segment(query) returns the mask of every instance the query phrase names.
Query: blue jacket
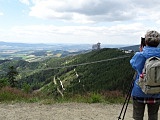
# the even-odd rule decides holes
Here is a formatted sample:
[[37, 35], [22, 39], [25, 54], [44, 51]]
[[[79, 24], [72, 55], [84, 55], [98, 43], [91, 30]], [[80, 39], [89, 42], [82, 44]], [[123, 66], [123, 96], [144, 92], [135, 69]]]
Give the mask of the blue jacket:
[[136, 80], [135, 79], [134, 84], [131, 95], [137, 97], [141, 97], [146, 98], [150, 97], [155, 98], [160, 98], [160, 94], [145, 94], [141, 89], [137, 83], [139, 79], [139, 76], [142, 72], [142, 70], [144, 66], [146, 59], [150, 57], [155, 56], [160, 57], [160, 48], [146, 46], [144, 47], [142, 52], [136, 52], [135, 54], [130, 61], [130, 63], [134, 69], [135, 69], [138, 74], [137, 73]]

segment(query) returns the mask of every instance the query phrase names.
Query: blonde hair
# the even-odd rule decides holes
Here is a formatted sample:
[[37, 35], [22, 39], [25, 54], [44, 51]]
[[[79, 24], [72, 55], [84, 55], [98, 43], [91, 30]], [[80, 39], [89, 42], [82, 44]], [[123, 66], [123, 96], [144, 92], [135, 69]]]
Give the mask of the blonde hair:
[[159, 45], [160, 41], [160, 33], [156, 32], [158, 31], [152, 30], [151, 31], [147, 31], [147, 33], [145, 35], [145, 41], [147, 45], [153, 47], [157, 47]]

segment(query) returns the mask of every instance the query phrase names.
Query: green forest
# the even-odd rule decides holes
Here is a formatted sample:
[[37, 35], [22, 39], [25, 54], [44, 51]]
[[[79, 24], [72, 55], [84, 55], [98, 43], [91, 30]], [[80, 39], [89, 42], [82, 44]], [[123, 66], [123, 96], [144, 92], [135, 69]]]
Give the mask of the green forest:
[[59, 96], [80, 95], [84, 95], [90, 93], [107, 94], [108, 92], [117, 91], [124, 95], [128, 90], [132, 80], [133, 74], [134, 76], [134, 71], [130, 65], [129, 61], [133, 55], [133, 53], [125, 53], [121, 50], [114, 48], [103, 48], [103, 49], [91, 51], [86, 53], [81, 53], [81, 54], [64, 57], [57, 57], [45, 59], [44, 61], [29, 62], [22, 60], [0, 60], [0, 85], [1, 89], [4, 87], [9, 86], [9, 87], [24, 91], [27, 93], [41, 92], [41, 93], [52, 96]]

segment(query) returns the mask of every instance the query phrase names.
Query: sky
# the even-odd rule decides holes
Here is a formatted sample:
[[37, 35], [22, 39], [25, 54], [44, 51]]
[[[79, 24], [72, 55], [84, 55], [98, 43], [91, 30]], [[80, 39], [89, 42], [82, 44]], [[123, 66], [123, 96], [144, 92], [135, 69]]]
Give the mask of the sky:
[[90, 44], [94, 44], [99, 42], [102, 44], [126, 44], [135, 45], [140, 44], [140, 40], [145, 34], [149, 30], [155, 30], [160, 32], [160, 0], [0, 0], [0, 41], [9, 42], [34, 43], [57, 43]]

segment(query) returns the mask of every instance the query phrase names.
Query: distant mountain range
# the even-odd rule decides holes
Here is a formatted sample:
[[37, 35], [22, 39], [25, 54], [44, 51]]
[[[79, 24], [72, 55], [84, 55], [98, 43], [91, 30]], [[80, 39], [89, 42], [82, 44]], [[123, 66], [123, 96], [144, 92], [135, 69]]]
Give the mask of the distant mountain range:
[[[73, 51], [71, 50], [75, 51], [88, 50], [92, 49], [92, 45], [94, 44], [68, 44], [70, 43], [66, 44], [57, 44], [59, 43], [55, 44], [57, 43], [53, 44], [48, 44], [38, 43], [34, 44], [26, 43], [20, 43], [10, 42], [6, 42], [0, 41], [0, 50], [9, 49], [19, 49], [19, 47], [22, 51], [22, 49], [25, 50], [37, 50], [35, 49], [40, 50], [58, 50]], [[122, 45], [106, 44], [101, 44], [101, 47], [104, 48], [119, 48], [127, 46], [130, 46], [128, 45]]]
[[135, 46], [130, 46], [122, 47], [119, 49], [128, 50], [132, 50], [136, 52], [137, 51], [139, 51], [139, 45], [133, 45]]
[[87, 44], [45, 44], [41, 43], [37, 44], [39, 43], [35, 44], [23, 43], [6, 42], [0, 41], [0, 50], [3, 49], [1, 50], [8, 49], [16, 49], [31, 50], [68, 50], [66, 51], [75, 50], [73, 51], [86, 50], [91, 49], [91, 46], [93, 45]]
[[[12, 60], [24, 60], [32, 62], [35, 61], [39, 61], [43, 60], [47, 58], [56, 57], [60, 57], [71, 56], [84, 53], [91, 51], [92, 51], [92, 44], [36, 44], [18, 43], [4, 42], [0, 41], [0, 59], [3, 60], [7, 59]], [[116, 48], [126, 50], [130, 50], [137, 51], [138, 49], [138, 45], [136, 46], [118, 45], [101, 44], [101, 48]]]
[[[130, 46], [122, 47], [119, 49], [128, 50], [133, 50], [135, 52], [139, 51], [139, 46], [141, 45], [133, 45], [135, 46]], [[160, 46], [160, 45], [158, 46], [159, 48]]]

